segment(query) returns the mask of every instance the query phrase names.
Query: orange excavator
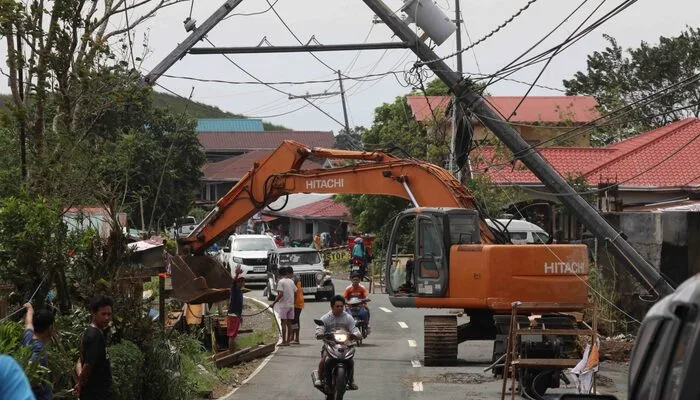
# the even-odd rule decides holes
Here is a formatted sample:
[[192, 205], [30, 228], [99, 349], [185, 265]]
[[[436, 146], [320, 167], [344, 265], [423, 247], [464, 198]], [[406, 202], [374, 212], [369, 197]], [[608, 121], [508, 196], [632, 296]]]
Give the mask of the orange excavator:
[[[457, 345], [463, 341], [497, 339], [494, 351], [494, 360], [504, 353], [505, 334], [510, 324], [511, 304], [516, 301], [557, 303], [569, 311], [584, 309], [588, 302], [587, 271], [588, 259], [585, 245], [544, 244], [516, 245], [509, 243], [507, 232], [489, 226], [472, 196], [449, 172], [435, 165], [412, 158], [401, 158], [385, 152], [362, 152], [308, 147], [288, 139], [266, 158], [255, 163], [250, 171], [225, 195], [219, 200], [210, 214], [180, 244], [185, 253], [202, 254], [206, 248], [275, 200], [285, 195], [297, 193], [369, 194], [395, 196], [409, 200], [414, 206], [396, 215], [386, 258], [386, 289], [394, 306], [400, 307], [462, 309], [469, 317], [469, 323], [458, 326], [456, 315], [425, 316], [424, 361], [426, 365], [449, 364], [457, 362]], [[353, 164], [336, 168], [308, 170], [300, 169], [306, 159], [355, 159]], [[413, 253], [412, 268], [407, 270], [404, 265], [396, 262], [398, 253]], [[572, 324], [567, 318], [564, 324]]]

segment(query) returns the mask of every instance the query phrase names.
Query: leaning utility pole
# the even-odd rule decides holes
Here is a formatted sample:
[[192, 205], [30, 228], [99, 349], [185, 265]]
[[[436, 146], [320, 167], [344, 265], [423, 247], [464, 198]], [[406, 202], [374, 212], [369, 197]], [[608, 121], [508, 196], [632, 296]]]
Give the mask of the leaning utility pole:
[[[456, 139], [458, 120], [458, 114], [456, 105], [457, 97], [453, 95], [452, 118], [452, 128], [450, 146], [449, 169], [450, 173], [455, 173], [454, 166], [456, 159]], [[454, 21], [456, 25], [456, 51], [458, 52], [457, 59], [457, 72], [462, 76], [462, 59], [460, 51], [461, 51], [461, 29], [460, 24], [461, 20], [460, 11], [460, 0], [455, 0], [455, 19]], [[457, 170], [455, 175], [461, 180], [461, 170]]]
[[343, 86], [342, 76], [340, 70], [337, 71], [338, 75], [340, 89], [340, 93], [342, 104], [343, 109], [346, 134], [349, 135], [351, 134], [348, 120], [348, 116], [345, 96], [345, 92]]
[[208, 32], [212, 29], [230, 13], [234, 8], [240, 4], [243, 0], [228, 0], [220, 7], [198, 28], [194, 28], [194, 21], [190, 22], [192, 28], [192, 33], [181, 43], [165, 58], [142, 79], [148, 84], [151, 85], [176, 62], [184, 57], [187, 53], [194, 45], [205, 37]]
[[616, 230], [572, 188], [566, 182], [541, 156], [538, 152], [525, 141], [499, 114], [492, 110], [480, 95], [472, 91], [469, 80], [462, 79], [462, 75], [455, 72], [433, 51], [424, 43], [418, 39], [414, 32], [380, 0], [363, 0], [376, 15], [403, 41], [415, 43], [414, 52], [453, 92], [464, 106], [480, 118], [484, 125], [498, 137], [534, 174], [537, 178], [569, 208], [585, 226], [599, 238], [611, 244], [618, 258], [629, 267], [630, 271], [639, 281], [644, 283], [660, 297], [672, 293], [673, 289], [654, 267], [647, 262], [630, 244], [626, 242]]

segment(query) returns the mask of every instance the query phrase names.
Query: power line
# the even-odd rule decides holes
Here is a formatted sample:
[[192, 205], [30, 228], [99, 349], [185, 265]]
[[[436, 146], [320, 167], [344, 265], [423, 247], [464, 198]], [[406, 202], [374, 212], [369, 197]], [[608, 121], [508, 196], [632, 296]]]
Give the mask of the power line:
[[[517, 57], [504, 67], [499, 70], [499, 72], [515, 63], [535, 48], [555, 32], [575, 14], [580, 9], [590, 0], [584, 0], [573, 10], [560, 22], [553, 28], [544, 36], [524, 52]], [[491, 84], [491, 80], [487, 85]]]
[[225, 20], [234, 16], [249, 16], [260, 15], [266, 13], [270, 11], [274, 5], [276, 5], [279, 0], [274, 0], [276, 1], [266, 9], [262, 11], [249, 13], [242, 13], [232, 14], [222, 19], [222, 21]]
[[[271, 89], [288, 96], [293, 95], [290, 93], [288, 93], [262, 81], [243, 68], [234, 61], [228, 56], [224, 54], [221, 55], [226, 58], [226, 59], [244, 73], [253, 79], [270, 88]], [[339, 121], [311, 101], [307, 99], [302, 99], [312, 106], [337, 123], [344, 128], [344, 124]], [[216, 47], [211, 40], [205, 37], [205, 39], [212, 47]]]
[[[511, 66], [510, 68], [506, 67], [493, 74], [493, 78], [504, 75], [508, 76], [526, 67], [545, 61], [548, 54], [555, 52], [560, 52], [566, 49], [591, 32], [630, 6], [637, 2], [637, 0], [627, 0], [620, 4], [568, 40], [538, 54], [526, 60]], [[494, 83], [500, 79], [496, 79]]]
[[481, 38], [469, 46], [463, 49], [443, 57], [437, 59], [425, 61], [416, 62], [416, 66], [421, 66], [433, 63], [437, 61], [443, 61], [449, 58], [454, 57], [467, 51], [485, 41], [491, 37], [518, 17], [534, 3], [538, 0], [529, 0], [526, 5], [518, 10], [509, 18], [497, 27]]
[[[541, 77], [555, 56], [559, 54], [561, 48], [556, 51], [552, 55], [541, 69], [539, 73], [528, 88], [526, 92], [506, 120], [509, 121], [516, 114], [518, 110], [534, 87], [534, 86]], [[589, 14], [565, 40], [564, 43], [568, 41], [597, 11], [608, 0], [602, 0], [600, 4]]]
[[[283, 25], [296, 40], [299, 44], [303, 46], [304, 44], [294, 32], [280, 15], [274, 7], [274, 5], [269, 0], [265, 0], [270, 7], [270, 8], [280, 21]], [[338, 70], [330, 66], [325, 62], [318, 57], [314, 53], [310, 52], [308, 53], [314, 57], [314, 58], [327, 68], [332, 71], [336, 71]]]

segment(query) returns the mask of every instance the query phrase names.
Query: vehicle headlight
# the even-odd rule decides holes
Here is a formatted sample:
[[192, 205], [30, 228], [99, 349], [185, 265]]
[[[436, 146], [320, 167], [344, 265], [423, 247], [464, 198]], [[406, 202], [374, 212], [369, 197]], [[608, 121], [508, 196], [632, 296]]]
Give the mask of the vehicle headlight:
[[239, 264], [243, 263], [243, 259], [239, 257], [233, 257], [232, 259], [234, 263], [238, 263]]
[[319, 284], [321, 284], [324, 276], [325, 275], [321, 272], [317, 272], [315, 276], [318, 283]]
[[345, 333], [334, 333], [334, 339], [336, 342], [343, 343], [347, 341], [348, 337], [349, 336]]

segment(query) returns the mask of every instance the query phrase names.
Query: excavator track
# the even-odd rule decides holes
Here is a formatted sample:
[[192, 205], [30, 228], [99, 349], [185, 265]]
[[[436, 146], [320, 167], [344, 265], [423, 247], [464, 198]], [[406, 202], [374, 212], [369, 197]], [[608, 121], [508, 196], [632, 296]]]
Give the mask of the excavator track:
[[457, 361], [458, 346], [457, 319], [455, 316], [424, 316], [424, 366], [437, 366], [456, 365]]

